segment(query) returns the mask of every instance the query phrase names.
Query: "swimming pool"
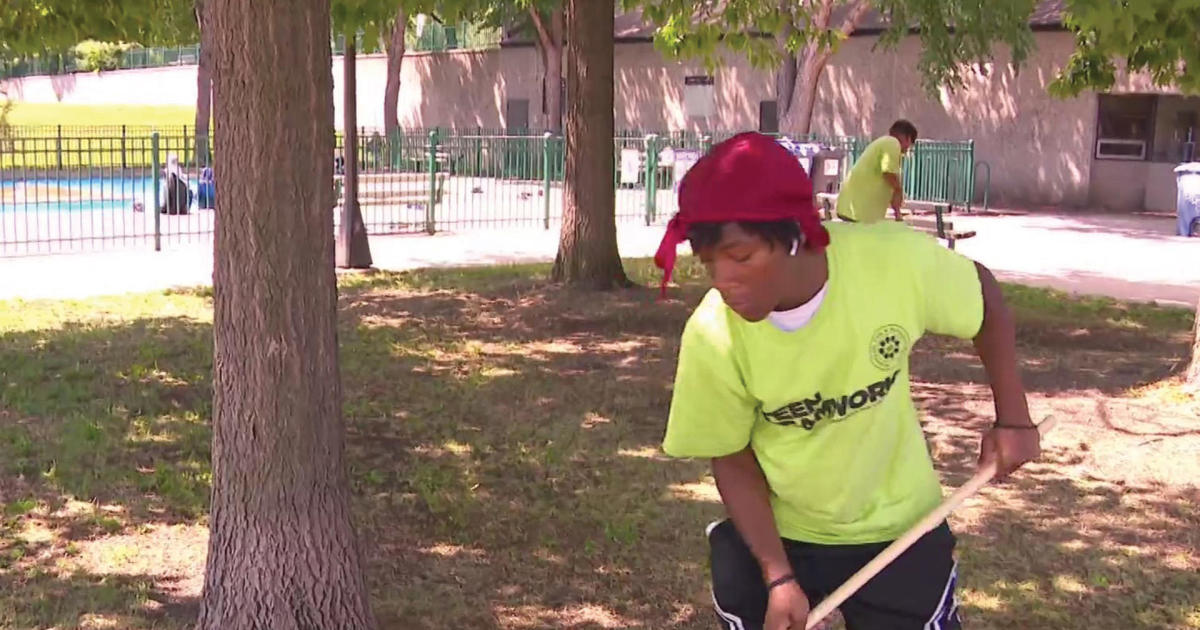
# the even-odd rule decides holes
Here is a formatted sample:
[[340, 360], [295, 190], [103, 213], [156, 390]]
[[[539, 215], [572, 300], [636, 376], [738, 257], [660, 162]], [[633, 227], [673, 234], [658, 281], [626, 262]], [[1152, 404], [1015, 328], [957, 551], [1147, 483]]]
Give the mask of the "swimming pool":
[[[154, 209], [154, 178], [147, 176], [41, 179], [7, 179], [0, 175], [0, 213], [22, 212], [47, 213], [64, 213], [99, 211], [133, 211], [135, 203], [140, 203], [143, 209]], [[195, 193], [195, 183], [189, 186]]]

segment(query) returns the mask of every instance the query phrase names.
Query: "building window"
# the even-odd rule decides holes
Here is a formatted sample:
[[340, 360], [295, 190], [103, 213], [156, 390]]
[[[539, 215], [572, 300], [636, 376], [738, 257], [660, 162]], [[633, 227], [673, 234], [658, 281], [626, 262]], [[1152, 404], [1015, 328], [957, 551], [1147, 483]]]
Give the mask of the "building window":
[[1188, 97], [1176, 95], [1163, 95], [1158, 97], [1156, 109], [1155, 131], [1152, 160], [1158, 162], [1176, 163], [1194, 161], [1197, 157], [1196, 145], [1200, 137], [1200, 97]]
[[779, 132], [778, 107], [777, 101], [771, 100], [766, 101], [761, 101], [759, 105], [759, 131], [762, 133], [774, 134]]
[[1098, 128], [1095, 156], [1099, 159], [1143, 160], [1149, 159], [1152, 154], [1155, 125], [1156, 96], [1152, 95], [1105, 95], [1099, 95]]

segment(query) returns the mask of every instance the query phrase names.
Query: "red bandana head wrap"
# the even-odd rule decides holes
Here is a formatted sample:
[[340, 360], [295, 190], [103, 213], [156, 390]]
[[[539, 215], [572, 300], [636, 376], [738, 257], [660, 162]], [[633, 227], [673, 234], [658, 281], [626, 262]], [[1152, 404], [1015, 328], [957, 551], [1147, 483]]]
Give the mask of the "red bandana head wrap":
[[805, 248], [820, 252], [829, 242], [829, 235], [821, 222], [815, 206], [810, 178], [794, 156], [773, 139], [760, 133], [746, 132], [735, 136], [713, 147], [709, 153], [696, 162], [681, 181], [678, 195], [679, 211], [670, 222], [655, 257], [655, 264], [664, 270], [662, 288], [664, 295], [674, 267], [677, 245], [687, 239], [689, 227], [696, 223], [744, 221], [763, 222], [794, 220], [799, 224]]

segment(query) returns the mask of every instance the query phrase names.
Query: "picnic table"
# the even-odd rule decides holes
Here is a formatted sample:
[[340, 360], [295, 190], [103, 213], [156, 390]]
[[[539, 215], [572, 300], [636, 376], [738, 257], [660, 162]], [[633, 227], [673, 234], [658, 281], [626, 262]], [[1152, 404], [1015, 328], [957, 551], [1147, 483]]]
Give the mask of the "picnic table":
[[[909, 202], [901, 209], [904, 222], [916, 230], [931, 234], [945, 241], [950, 249], [954, 249], [957, 241], [971, 238], [978, 234], [973, 230], [960, 230], [955, 228], [953, 221], [949, 218], [953, 211], [952, 204], [945, 202]], [[834, 220], [836, 216], [836, 208], [838, 193], [817, 193], [816, 200], [825, 220]], [[930, 211], [920, 207], [931, 207]]]

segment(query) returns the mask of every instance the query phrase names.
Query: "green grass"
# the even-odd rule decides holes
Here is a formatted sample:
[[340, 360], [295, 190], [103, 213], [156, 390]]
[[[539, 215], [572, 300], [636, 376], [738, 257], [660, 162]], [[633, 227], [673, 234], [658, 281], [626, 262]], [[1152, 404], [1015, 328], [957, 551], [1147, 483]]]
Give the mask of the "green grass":
[[[10, 128], [7, 135], [0, 134], [0, 169], [79, 170], [79, 175], [89, 177], [100, 175], [92, 169], [147, 168], [152, 167], [154, 155], [151, 133], [159, 131], [159, 163], [164, 165], [168, 152], [174, 152], [186, 161], [194, 150], [194, 140], [187, 137], [194, 124], [194, 108], [173, 106], [81, 105], [59, 104], [21, 104], [15, 105], [9, 115]], [[58, 133], [58, 126], [62, 126], [62, 138]]]
[[1165, 307], [1143, 302], [1124, 302], [1104, 297], [1082, 296], [1073, 296], [1061, 291], [1015, 285], [1004, 285], [1005, 297], [1018, 317], [1028, 322], [1056, 325], [1068, 325], [1074, 322], [1085, 328], [1106, 327], [1131, 331], [1164, 332], [1176, 331], [1190, 327], [1194, 313], [1186, 308]]
[[[562, 290], [546, 284], [546, 264], [342, 276], [339, 324], [348, 456], [355, 514], [381, 627], [601, 628], [711, 628], [702, 526], [722, 513], [705, 462], [669, 461], [658, 452], [682, 323], [704, 290], [695, 260], [682, 258], [670, 301], [645, 288], [598, 295]], [[183, 629], [192, 625], [198, 586], [178, 587], [179, 580], [202, 573], [208, 495], [212, 365], [210, 288], [73, 301], [0, 302], [0, 592], [0, 628], [99, 627]], [[965, 607], [972, 628], [1200, 628], [1195, 539], [1200, 511], [1182, 484], [1151, 487], [1103, 472], [1058, 442], [1045, 465], [967, 510], [960, 521]], [[1098, 399], [1125, 400], [1130, 387], [1166, 379], [1187, 346], [1190, 312], [1071, 297], [1009, 285], [1006, 291], [1020, 320], [1030, 390], [1042, 405], [1093, 405]], [[956, 484], [973, 461], [974, 435], [991, 418], [961, 345], [922, 349], [916, 377], [940, 469]], [[644, 286], [658, 278], [649, 260], [627, 261], [630, 276]], [[1099, 458], [1103, 435], [1085, 438]], [[1137, 454], [1142, 437], [1121, 451]]]
[[9, 123], [15, 126], [39, 126], [90, 127], [111, 126], [119, 129], [123, 124], [132, 127], [144, 127], [175, 128], [194, 125], [195, 107], [184, 106], [106, 105], [46, 104], [16, 103], [9, 115]]

